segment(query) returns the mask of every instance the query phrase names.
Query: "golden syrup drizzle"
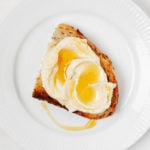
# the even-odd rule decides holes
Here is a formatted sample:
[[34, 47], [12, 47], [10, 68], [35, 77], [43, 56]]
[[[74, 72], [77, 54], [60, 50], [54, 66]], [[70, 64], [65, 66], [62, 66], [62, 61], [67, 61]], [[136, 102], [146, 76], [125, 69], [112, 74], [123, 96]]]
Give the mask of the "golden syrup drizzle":
[[80, 76], [78, 81], [77, 88], [76, 86], [77, 93], [79, 98], [82, 103], [87, 104], [93, 102], [93, 98], [95, 97], [95, 92], [94, 88], [89, 86], [90, 85], [95, 83], [98, 82], [99, 78], [99, 67], [98, 69], [97, 65], [90, 63], [92, 64], [88, 65]]
[[59, 127], [64, 129], [67, 130], [74, 131], [78, 131], [82, 130], [89, 129], [95, 126], [97, 121], [93, 119], [89, 120], [85, 125], [81, 126], [67, 126], [62, 124], [55, 119], [52, 115], [49, 109], [48, 108], [47, 104], [44, 102], [41, 103], [41, 104], [44, 110], [45, 110], [49, 117], [54, 123], [55, 124]]
[[55, 81], [56, 83], [56, 79], [60, 79], [58, 80], [62, 83], [64, 83], [66, 79], [65, 78], [65, 73], [66, 69], [71, 61], [74, 59], [80, 58], [79, 57], [76, 53], [69, 49], [61, 49], [58, 55], [58, 60], [57, 64], [58, 66], [58, 70], [55, 76]]

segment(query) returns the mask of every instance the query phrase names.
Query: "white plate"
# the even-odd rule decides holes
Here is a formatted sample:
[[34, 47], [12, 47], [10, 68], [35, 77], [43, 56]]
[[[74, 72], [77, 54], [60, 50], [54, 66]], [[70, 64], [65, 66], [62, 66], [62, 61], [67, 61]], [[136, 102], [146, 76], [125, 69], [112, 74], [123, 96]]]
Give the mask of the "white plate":
[[[81, 0], [72, 1], [70, 0], [42, 0], [26, 0], [17, 8], [3, 24], [0, 29], [0, 93], [0, 127], [5, 131], [26, 149], [38, 150], [61, 149], [67, 150], [74, 149], [99, 149], [108, 150], [113, 149], [117, 150], [126, 149], [135, 142], [146, 132], [150, 125], [150, 104], [149, 100], [150, 78], [149, 80], [150, 73], [149, 69], [150, 63], [150, 23], [147, 16], [130, 0]], [[89, 130], [77, 132], [70, 132], [57, 128], [51, 121], [41, 107], [40, 102], [31, 97], [33, 87], [39, 68], [41, 59], [44, 53], [47, 49], [47, 44], [56, 25], [62, 22], [70, 24], [79, 29], [105, 53], [109, 55], [113, 62], [119, 83], [120, 94], [119, 99], [119, 103], [115, 114], [105, 119], [99, 120], [97, 126]], [[77, 115], [68, 113], [61, 109], [49, 105], [56, 117], [65, 124], [81, 125], [87, 120]]]

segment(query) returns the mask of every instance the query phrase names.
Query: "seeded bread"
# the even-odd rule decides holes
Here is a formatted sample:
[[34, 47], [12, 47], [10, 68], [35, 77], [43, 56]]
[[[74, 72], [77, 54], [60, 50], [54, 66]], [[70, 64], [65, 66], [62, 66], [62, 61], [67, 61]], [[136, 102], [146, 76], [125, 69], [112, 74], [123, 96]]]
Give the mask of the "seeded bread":
[[[108, 56], [105, 54], [100, 50], [90, 41], [77, 29], [77, 30], [71, 26], [66, 24], [59, 24], [56, 29], [54, 33], [53, 32], [52, 41], [53, 45], [55, 45], [64, 38], [67, 37], [78, 37], [82, 39], [87, 39], [88, 44], [95, 53], [100, 59], [100, 62], [107, 76], [109, 82], [116, 83], [116, 86], [113, 91], [113, 94], [110, 107], [102, 113], [96, 114], [87, 113], [80, 111], [76, 111], [72, 113], [74, 113], [87, 118], [92, 119], [99, 119], [104, 118], [109, 116], [115, 111], [117, 103], [118, 103], [118, 94], [119, 96], [118, 89], [118, 84], [114, 70], [112, 63]], [[42, 84], [42, 82], [40, 74], [39, 75], [36, 80], [36, 81], [32, 95], [32, 97], [36, 98], [43, 101], [47, 101], [48, 103], [53, 104], [60, 107], [65, 109], [68, 110], [67, 108], [59, 103], [59, 101], [53, 98], [49, 95], [47, 93], [43, 87]]]

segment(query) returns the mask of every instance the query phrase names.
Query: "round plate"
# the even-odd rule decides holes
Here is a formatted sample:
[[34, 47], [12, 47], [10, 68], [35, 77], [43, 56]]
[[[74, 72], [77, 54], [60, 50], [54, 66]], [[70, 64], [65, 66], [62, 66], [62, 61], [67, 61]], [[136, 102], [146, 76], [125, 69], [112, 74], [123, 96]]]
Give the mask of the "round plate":
[[[0, 127], [5, 131], [26, 149], [39, 150], [49, 150], [49, 148], [70, 150], [71, 149], [119, 149], [126, 149], [135, 142], [146, 132], [150, 125], [150, 104], [149, 100], [150, 78], [149, 80], [150, 73], [149, 69], [150, 63], [150, 23], [147, 17], [131, 0], [109, 0], [109, 2], [105, 0], [80, 1], [80, 0], [73, 1], [67, 0], [42, 0], [26, 0], [18, 7], [2, 25], [0, 29], [0, 53], [0, 67], [1, 71], [0, 76], [0, 104]], [[119, 84], [119, 101], [116, 112], [110, 117], [99, 120], [96, 126], [92, 129], [76, 132], [63, 130], [55, 126], [51, 121], [41, 106], [41, 102], [31, 97], [32, 93], [36, 77], [37, 77], [42, 57], [47, 50], [47, 45], [50, 40], [56, 26], [61, 22], [69, 24], [79, 29], [83, 33], [105, 53], [109, 56], [113, 63]], [[56, 118], [65, 124], [74, 125], [80, 125], [85, 123], [87, 119], [76, 115], [51, 105], [49, 107]]]

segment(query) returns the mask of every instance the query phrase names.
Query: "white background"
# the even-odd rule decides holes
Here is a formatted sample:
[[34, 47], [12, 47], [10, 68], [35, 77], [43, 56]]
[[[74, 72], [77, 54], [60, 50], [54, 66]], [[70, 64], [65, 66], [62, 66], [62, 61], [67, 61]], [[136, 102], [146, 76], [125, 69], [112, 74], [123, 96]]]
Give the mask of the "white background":
[[[11, 12], [22, 0], [0, 0], [0, 22], [1, 24], [4, 20]], [[0, 129], [0, 150], [23, 150], [23, 148], [10, 138], [5, 132]], [[150, 148], [150, 129], [140, 140], [127, 150], [149, 150]], [[150, 0], [132, 0], [141, 7], [146, 14], [150, 17]]]

